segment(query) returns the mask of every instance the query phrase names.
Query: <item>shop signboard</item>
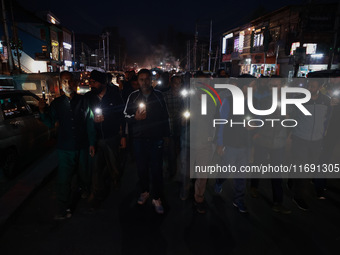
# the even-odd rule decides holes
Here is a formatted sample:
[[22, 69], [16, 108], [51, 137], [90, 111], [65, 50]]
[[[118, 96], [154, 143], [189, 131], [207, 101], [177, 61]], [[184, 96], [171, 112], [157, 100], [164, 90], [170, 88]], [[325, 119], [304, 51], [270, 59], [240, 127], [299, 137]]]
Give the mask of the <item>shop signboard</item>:
[[223, 62], [230, 62], [231, 60], [231, 54], [223, 54], [222, 61]]

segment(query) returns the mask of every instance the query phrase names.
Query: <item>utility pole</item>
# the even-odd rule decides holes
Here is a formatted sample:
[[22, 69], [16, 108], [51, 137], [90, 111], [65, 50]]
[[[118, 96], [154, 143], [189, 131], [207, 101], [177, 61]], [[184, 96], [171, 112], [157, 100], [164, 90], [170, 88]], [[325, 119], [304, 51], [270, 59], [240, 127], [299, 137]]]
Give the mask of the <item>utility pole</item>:
[[11, 49], [10, 43], [8, 30], [7, 23], [6, 14], [5, 5], [5, 1], [3, 0], [1, 0], [2, 6], [2, 10], [3, 22], [5, 37], [7, 48], [8, 57], [9, 69], [10, 73], [14, 72], [13, 71], [14, 66], [14, 62]]
[[72, 29], [73, 41], [73, 59], [74, 67], [74, 71], [76, 71], [76, 67], [75, 69], [76, 66], [76, 62], [75, 64], [76, 59], [75, 48], [75, 34], [73, 30]]
[[14, 20], [13, 8], [12, 4], [12, 0], [10, 1], [10, 5], [12, 20], [12, 25], [13, 37], [15, 45], [16, 52], [18, 64], [18, 70], [20, 74], [21, 72], [21, 60], [20, 62], [21, 53], [19, 51], [19, 42], [17, 30], [17, 26]]
[[219, 46], [217, 45], [215, 58], [213, 72], [216, 72], [216, 67], [218, 56]]
[[196, 27], [194, 41], [193, 56], [194, 67], [194, 71], [198, 70], [197, 69], [196, 66], [197, 68], [196, 63], [197, 65], [196, 60], [197, 46], [198, 38], [197, 23], [196, 24]]
[[187, 43], [187, 70], [190, 71], [191, 70], [190, 63], [190, 40], [188, 40]]
[[334, 55], [335, 49], [337, 45], [337, 41], [339, 26], [340, 7], [340, 2], [339, 1], [336, 14], [334, 26], [334, 36], [332, 48], [330, 52], [329, 60], [328, 63], [327, 70], [331, 70], [331, 67], [334, 59]]
[[104, 66], [104, 70], [106, 70], [106, 63], [105, 48], [105, 36], [103, 33], [102, 38], [103, 42], [102, 40], [103, 44], [103, 54]]
[[209, 73], [211, 71], [210, 66], [211, 68], [211, 60], [212, 48], [211, 50], [212, 42], [212, 21], [211, 19], [210, 26], [210, 35], [209, 50], [209, 58], [208, 65], [208, 69]]
[[108, 65], [107, 69], [109, 72], [110, 66], [109, 51], [110, 46], [109, 45], [109, 39], [110, 33], [108, 32], [106, 32], [107, 44], [107, 67]]
[[203, 65], [204, 61], [204, 45], [202, 42], [201, 55], [201, 68], [200, 68], [202, 72], [204, 69], [204, 63]]

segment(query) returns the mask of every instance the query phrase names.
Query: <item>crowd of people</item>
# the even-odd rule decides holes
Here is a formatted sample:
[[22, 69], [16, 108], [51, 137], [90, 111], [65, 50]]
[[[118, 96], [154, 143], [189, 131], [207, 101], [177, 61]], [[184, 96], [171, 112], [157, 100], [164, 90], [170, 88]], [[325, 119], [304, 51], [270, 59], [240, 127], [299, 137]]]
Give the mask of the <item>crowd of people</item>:
[[[238, 168], [242, 165], [270, 163], [274, 165], [284, 164], [287, 160], [286, 156], [287, 144], [291, 144], [291, 159], [295, 164], [312, 163], [330, 163], [333, 151], [338, 141], [336, 132], [340, 126], [340, 101], [336, 93], [340, 82], [338, 78], [332, 78], [326, 89], [322, 80], [308, 79], [306, 87], [311, 92], [311, 98], [304, 106], [313, 114], [309, 117], [292, 108], [286, 116], [282, 116], [278, 109], [269, 116], [273, 119], [295, 118], [299, 124], [292, 129], [281, 126], [255, 128], [247, 126], [236, 126], [220, 125], [216, 129], [206, 128], [206, 135], [190, 134], [190, 126], [199, 125], [203, 129], [202, 121], [207, 122], [206, 117], [190, 120], [189, 101], [191, 105], [200, 104], [199, 96], [189, 99], [183, 95], [183, 88], [188, 88], [192, 75], [188, 73], [184, 75], [163, 73], [153, 80], [151, 70], [141, 69], [137, 74], [133, 71], [127, 71], [124, 77], [117, 77], [118, 86], [112, 84], [112, 74], [93, 70], [89, 80], [91, 90], [84, 95], [77, 94], [77, 82], [69, 71], [60, 72], [61, 95], [48, 106], [43, 98], [39, 101], [40, 119], [49, 127], [58, 126], [58, 138], [57, 147], [59, 162], [57, 180], [57, 192], [58, 210], [55, 219], [71, 218], [73, 209], [71, 182], [76, 173], [82, 198], [87, 199], [91, 210], [96, 210], [109, 194], [112, 185], [119, 188], [127, 160], [134, 159], [139, 181], [140, 194], [135, 201], [142, 206], [150, 198], [157, 214], [164, 214], [163, 200], [164, 180], [163, 171], [172, 179], [177, 178], [181, 182], [179, 199], [186, 200], [193, 188], [195, 207], [198, 213], [205, 213], [207, 209], [205, 198], [207, 179], [201, 177], [190, 179], [190, 166], [207, 164], [215, 155], [219, 157], [223, 165], [232, 165]], [[240, 76], [229, 80], [246, 95], [249, 87], [254, 88], [253, 101], [257, 109], [270, 109], [272, 101], [272, 88], [282, 88], [285, 84], [284, 79], [274, 75], [270, 79]], [[300, 178], [286, 180], [272, 177], [273, 211], [289, 215], [292, 211], [284, 205], [283, 183], [286, 183], [292, 194], [293, 202], [302, 210], [308, 210], [308, 205], [305, 200], [309, 180]], [[241, 120], [244, 116], [233, 114], [233, 100], [230, 93], [222, 93], [221, 108], [208, 107], [210, 118]], [[233, 205], [242, 213], [248, 212], [243, 198], [246, 194], [247, 178], [233, 178]], [[325, 199], [326, 179], [313, 179], [317, 199]], [[257, 198], [260, 179], [252, 178], [250, 182], [250, 195]], [[225, 179], [218, 178], [215, 182], [214, 190], [219, 195], [226, 184]], [[224, 70], [219, 70], [216, 78], [229, 78]], [[196, 72], [195, 78], [213, 78], [202, 72]], [[245, 112], [250, 114], [247, 104], [245, 104]], [[190, 141], [190, 136], [195, 138]]]

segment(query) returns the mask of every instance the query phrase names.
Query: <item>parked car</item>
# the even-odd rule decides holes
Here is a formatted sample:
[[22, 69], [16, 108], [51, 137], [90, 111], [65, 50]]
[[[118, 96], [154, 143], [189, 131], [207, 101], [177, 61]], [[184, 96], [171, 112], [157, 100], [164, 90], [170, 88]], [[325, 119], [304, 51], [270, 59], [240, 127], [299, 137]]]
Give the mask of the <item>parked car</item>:
[[324, 70], [320, 71], [310, 72], [307, 74], [307, 78], [325, 78], [340, 77], [340, 69], [333, 69], [331, 70]]
[[16, 88], [16, 84], [12, 76], [2, 75], [0, 75], [0, 91], [3, 90], [7, 90], [14, 89]]
[[17, 90], [4, 90], [0, 92], [0, 169], [7, 178], [13, 178], [19, 173], [21, 168], [32, 161], [38, 154], [37, 152], [47, 145], [55, 129], [50, 129], [41, 122], [39, 116], [39, 111], [38, 107], [39, 97], [29, 91]]
[[13, 78], [15, 82], [15, 88], [19, 90], [28, 90], [36, 95], [41, 98], [45, 97], [45, 98], [49, 104], [56, 97], [60, 96], [59, 79], [59, 73], [32, 73], [30, 74], [22, 74], [14, 76]]

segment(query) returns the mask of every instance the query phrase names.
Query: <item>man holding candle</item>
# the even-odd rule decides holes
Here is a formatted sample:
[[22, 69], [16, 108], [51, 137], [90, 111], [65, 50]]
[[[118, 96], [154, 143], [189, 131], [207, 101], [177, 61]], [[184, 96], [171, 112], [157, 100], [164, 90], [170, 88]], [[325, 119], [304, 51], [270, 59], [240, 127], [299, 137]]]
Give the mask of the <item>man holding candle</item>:
[[118, 90], [108, 85], [107, 78], [107, 74], [94, 70], [91, 73], [89, 82], [92, 90], [84, 95], [89, 101], [90, 106], [95, 115], [94, 119], [97, 136], [96, 149], [96, 154], [93, 169], [93, 182], [92, 193], [89, 201], [92, 202], [92, 208], [95, 209], [108, 194], [110, 190], [110, 180], [117, 184], [121, 175], [121, 172], [119, 160], [119, 147], [126, 148], [125, 123], [123, 112], [124, 104]]
[[146, 69], [141, 69], [138, 74], [138, 82], [141, 88], [131, 93], [127, 101], [124, 112], [126, 120], [131, 127], [134, 144], [134, 149], [138, 173], [141, 189], [141, 193], [137, 203], [141, 205], [145, 203], [150, 196], [149, 167], [151, 171], [152, 203], [155, 207], [156, 212], [160, 214], [164, 213], [164, 209], [162, 205], [161, 199], [163, 187], [163, 180], [162, 167], [163, 161], [162, 157], [164, 141], [168, 138], [170, 133], [169, 126], [169, 117], [166, 105], [162, 94], [159, 90], [154, 90], [151, 84], [151, 75], [150, 71]]

